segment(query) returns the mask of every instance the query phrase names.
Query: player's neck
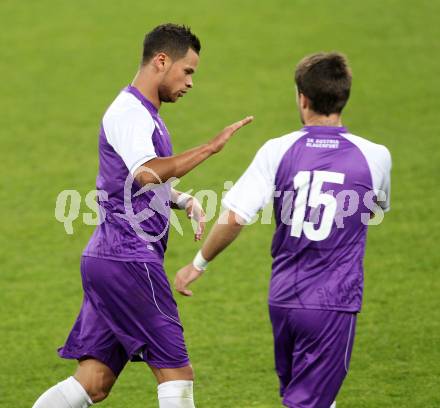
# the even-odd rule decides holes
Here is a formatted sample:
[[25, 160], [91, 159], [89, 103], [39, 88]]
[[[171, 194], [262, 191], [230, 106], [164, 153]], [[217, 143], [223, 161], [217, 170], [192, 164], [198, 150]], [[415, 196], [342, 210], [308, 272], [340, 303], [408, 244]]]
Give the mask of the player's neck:
[[131, 85], [139, 90], [142, 94], [146, 98], [159, 110], [161, 105], [161, 103], [158, 92], [158, 88], [154, 82], [148, 79], [146, 74], [140, 69], [136, 74], [131, 84]]
[[307, 126], [319, 126], [338, 127], [342, 127], [342, 123], [341, 116], [340, 114], [333, 114], [326, 116], [327, 115], [308, 114], [304, 119], [304, 124]]

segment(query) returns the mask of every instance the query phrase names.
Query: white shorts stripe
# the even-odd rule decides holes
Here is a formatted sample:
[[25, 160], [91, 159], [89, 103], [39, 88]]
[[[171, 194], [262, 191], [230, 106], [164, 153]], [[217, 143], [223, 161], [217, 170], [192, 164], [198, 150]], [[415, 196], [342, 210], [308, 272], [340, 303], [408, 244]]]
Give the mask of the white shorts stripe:
[[352, 332], [352, 328], [355, 315], [353, 314], [351, 317], [349, 332], [348, 337], [345, 354], [344, 363], [345, 370], [348, 374], [347, 360], [351, 337]]
[[148, 279], [149, 279], [152, 292], [153, 299], [156, 306], [160, 313], [167, 318], [172, 321], [176, 323], [180, 326], [182, 327], [181, 323], [173, 318], [164, 313], [160, 308], [156, 300], [153, 284], [150, 275], [149, 270], [146, 264], [144, 262], [144, 266], [147, 272]]

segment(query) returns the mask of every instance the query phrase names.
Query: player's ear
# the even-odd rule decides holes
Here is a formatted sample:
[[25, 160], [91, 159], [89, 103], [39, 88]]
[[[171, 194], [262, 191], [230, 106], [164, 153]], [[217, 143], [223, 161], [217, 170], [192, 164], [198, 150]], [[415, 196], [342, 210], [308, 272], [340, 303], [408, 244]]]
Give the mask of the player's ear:
[[155, 66], [159, 72], [164, 72], [166, 69], [167, 62], [168, 57], [165, 53], [161, 52], [160, 52], [153, 57], [153, 62]]
[[306, 109], [309, 108], [310, 103], [309, 99], [304, 95], [305, 94], [299, 93], [299, 104], [302, 109]]

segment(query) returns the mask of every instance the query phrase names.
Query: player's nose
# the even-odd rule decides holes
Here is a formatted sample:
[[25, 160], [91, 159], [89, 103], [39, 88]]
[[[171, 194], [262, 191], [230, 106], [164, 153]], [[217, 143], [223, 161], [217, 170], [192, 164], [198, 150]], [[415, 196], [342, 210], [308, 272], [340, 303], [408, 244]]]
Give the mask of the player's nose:
[[187, 88], [191, 88], [193, 87], [193, 83], [192, 78], [188, 79], [186, 82], [186, 86]]

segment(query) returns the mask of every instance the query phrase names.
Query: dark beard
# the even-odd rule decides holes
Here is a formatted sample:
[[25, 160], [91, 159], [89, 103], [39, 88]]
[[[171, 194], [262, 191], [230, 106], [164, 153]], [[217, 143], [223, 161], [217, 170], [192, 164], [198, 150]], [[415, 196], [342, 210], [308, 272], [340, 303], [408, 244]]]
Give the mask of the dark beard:
[[158, 94], [159, 98], [160, 101], [166, 103], [170, 102], [174, 102], [176, 101], [172, 99], [171, 94], [171, 93], [168, 87], [164, 86], [160, 86], [158, 90]]

